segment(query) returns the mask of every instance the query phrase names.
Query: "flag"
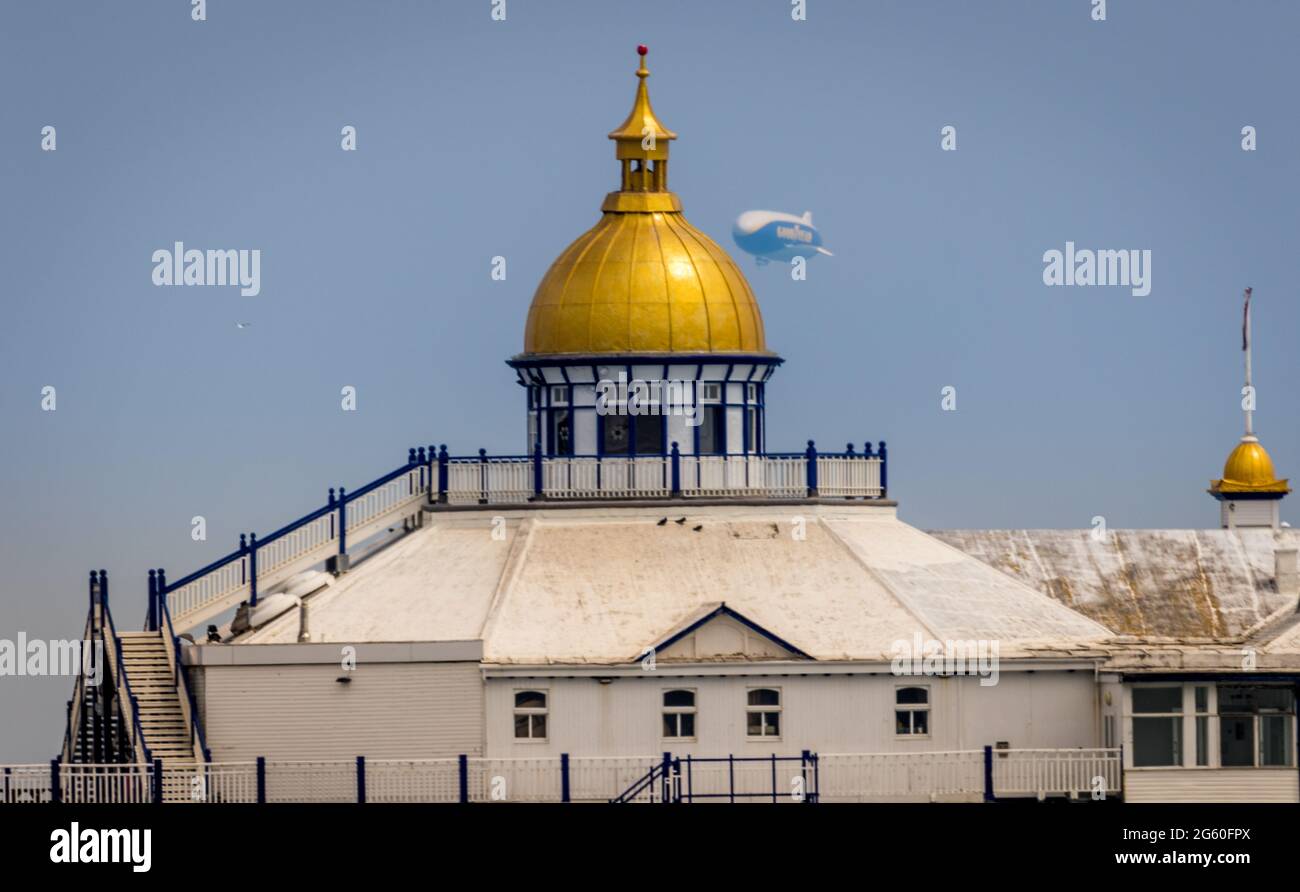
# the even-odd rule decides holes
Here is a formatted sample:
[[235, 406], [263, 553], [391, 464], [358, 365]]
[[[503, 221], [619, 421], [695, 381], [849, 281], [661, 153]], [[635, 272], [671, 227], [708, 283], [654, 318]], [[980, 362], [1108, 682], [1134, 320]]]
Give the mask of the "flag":
[[1248, 338], [1249, 309], [1252, 292], [1252, 288], [1246, 287], [1244, 294], [1243, 325], [1242, 326], [1242, 348], [1244, 352], [1249, 349]]

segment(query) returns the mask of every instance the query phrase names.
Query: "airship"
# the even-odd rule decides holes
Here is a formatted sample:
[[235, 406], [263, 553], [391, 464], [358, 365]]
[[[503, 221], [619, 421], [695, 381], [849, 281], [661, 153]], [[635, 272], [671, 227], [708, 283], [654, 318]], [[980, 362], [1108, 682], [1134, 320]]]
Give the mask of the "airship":
[[742, 212], [733, 225], [733, 237], [737, 245], [747, 253], [754, 255], [758, 264], [763, 265], [771, 261], [789, 262], [796, 257], [809, 258], [818, 254], [833, 256], [822, 244], [822, 237], [813, 225], [811, 212], [807, 211], [801, 216], [779, 212], [759, 210]]

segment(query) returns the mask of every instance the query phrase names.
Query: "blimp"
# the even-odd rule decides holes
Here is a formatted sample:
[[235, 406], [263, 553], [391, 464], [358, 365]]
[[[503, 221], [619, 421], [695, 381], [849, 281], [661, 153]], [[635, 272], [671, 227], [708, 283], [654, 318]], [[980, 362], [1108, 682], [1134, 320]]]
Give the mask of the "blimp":
[[742, 212], [733, 225], [733, 237], [737, 245], [744, 251], [754, 256], [759, 266], [774, 261], [788, 262], [797, 257], [809, 258], [818, 254], [833, 256], [823, 245], [822, 237], [813, 225], [811, 210], [800, 216], [779, 212], [760, 210]]

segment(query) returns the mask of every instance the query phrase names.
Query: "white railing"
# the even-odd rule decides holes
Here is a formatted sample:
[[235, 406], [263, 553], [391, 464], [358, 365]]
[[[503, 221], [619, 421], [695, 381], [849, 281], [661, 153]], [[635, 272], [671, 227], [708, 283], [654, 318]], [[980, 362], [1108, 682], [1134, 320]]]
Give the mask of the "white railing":
[[[200, 622], [206, 615], [213, 615], [248, 598], [250, 594], [248, 556], [242, 555], [169, 592], [167, 598], [174, 622], [184, 629]], [[189, 617], [198, 617], [191, 622]]]
[[[299, 571], [302, 558], [309, 557], [319, 560], [337, 546], [336, 514], [330, 513], [319, 517], [270, 542], [258, 542], [257, 566], [260, 590], [272, 584], [281, 577], [276, 573], [286, 567], [293, 564], [293, 571]], [[349, 530], [353, 527], [352, 519], [349, 514]]]
[[876, 459], [868, 459], [834, 456], [817, 456], [818, 491], [820, 496], [831, 497], [877, 496], [881, 494], [880, 479], [880, 461]]
[[[251, 597], [255, 583], [259, 593], [331, 556], [339, 546], [341, 534], [353, 545], [417, 514], [426, 500], [456, 504], [521, 504], [537, 497], [539, 459], [541, 496], [554, 500], [748, 496], [802, 498], [811, 495], [810, 453], [772, 455], [538, 456], [459, 458], [412, 449], [409, 463], [335, 503], [332, 490], [330, 503], [258, 541], [250, 536], [238, 550], [164, 589], [173, 620], [180, 629], [190, 629]], [[883, 456], [836, 453], [815, 456], [818, 495], [831, 498], [879, 498], [885, 496]], [[341, 513], [347, 529], [338, 529]]]
[[459, 760], [455, 758], [424, 760], [367, 760], [365, 768], [367, 802], [395, 803], [408, 802], [459, 802]]
[[531, 460], [520, 458], [485, 458], [481, 460], [459, 460], [449, 462], [447, 466], [447, 499], [450, 504], [501, 503], [518, 503], [526, 501], [534, 495], [533, 464]]
[[995, 750], [993, 754], [993, 788], [997, 796], [1013, 796], [1086, 795], [1099, 788], [1109, 796], [1121, 789], [1122, 769], [1119, 749], [1094, 748], [1073, 750], [1047, 749]]
[[0, 771], [0, 803], [8, 804], [31, 803], [45, 803], [53, 801], [52, 786], [52, 770], [49, 764], [6, 765]]
[[193, 801], [219, 804], [236, 803], [257, 803], [258, 784], [256, 763], [206, 763], [197, 767], [194, 773], [202, 779], [193, 796]]
[[961, 798], [982, 796], [984, 789], [984, 754], [981, 750], [907, 753], [823, 754], [819, 756], [819, 788], [821, 801], [925, 801], [935, 798]]
[[[826, 802], [978, 800], [985, 796], [985, 751], [980, 749], [936, 752], [820, 754], [815, 761], [788, 757], [770, 761], [680, 760], [680, 792], [694, 801], [762, 801], [794, 802], [797, 788]], [[993, 750], [993, 791], [996, 797], [1086, 796], [1103, 784], [1108, 797], [1123, 790], [1120, 749], [1079, 749]], [[125, 803], [153, 801], [153, 766], [60, 764], [58, 797], [54, 795], [51, 765], [0, 765], [0, 803], [46, 802]], [[560, 757], [516, 758], [467, 757], [465, 787], [469, 802], [559, 802], [563, 800], [564, 772]], [[460, 761], [457, 757], [419, 760], [365, 760], [364, 767], [366, 802], [458, 802], [461, 795]], [[358, 765], [355, 760], [265, 761], [261, 792], [266, 802], [357, 802], [360, 790]], [[252, 803], [259, 800], [259, 780], [256, 762], [201, 763], [195, 767], [164, 769], [161, 785], [164, 802]], [[574, 802], [605, 802], [620, 795], [663, 761], [661, 756], [573, 757], [569, 760], [569, 799]], [[659, 801], [662, 791], [657, 782], [644, 789], [634, 801]]]
[[354, 761], [266, 761], [266, 802], [271, 803], [316, 802], [358, 802], [357, 766]]
[[355, 543], [378, 532], [395, 521], [418, 512], [420, 505], [427, 499], [427, 469], [414, 465], [392, 479], [359, 495], [349, 496], [346, 511], [348, 538]]
[[[573, 757], [570, 761], [570, 799], [575, 802], [605, 802], [617, 796], [650, 771], [663, 757], [636, 756], [632, 757]], [[638, 800], [649, 798], [645, 793]]]
[[152, 766], [136, 764], [115, 764], [103, 765], [81, 764], [60, 765], [59, 780], [61, 801], [67, 803], [146, 803], [152, 801]]

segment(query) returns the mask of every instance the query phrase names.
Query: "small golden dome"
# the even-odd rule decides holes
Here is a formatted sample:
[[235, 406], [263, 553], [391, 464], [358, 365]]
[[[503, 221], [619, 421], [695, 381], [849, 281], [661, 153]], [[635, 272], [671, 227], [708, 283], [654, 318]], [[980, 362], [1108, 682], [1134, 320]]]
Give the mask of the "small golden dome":
[[642, 57], [634, 107], [624, 124], [610, 134], [622, 169], [621, 191], [609, 193], [602, 206], [602, 218], [558, 256], [539, 284], [530, 307], [525, 334], [524, 354], [734, 353], [768, 355], [760, 310], [746, 279], [727, 252], [683, 218], [679, 199], [667, 189], [668, 142], [677, 136], [660, 123], [651, 109], [646, 84], [645, 49], [637, 48]]
[[1277, 480], [1271, 458], [1255, 436], [1247, 435], [1231, 452], [1225, 464], [1222, 480], [1212, 481], [1211, 492], [1265, 492], [1286, 493], [1290, 492], [1287, 479]]

